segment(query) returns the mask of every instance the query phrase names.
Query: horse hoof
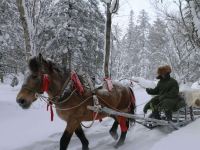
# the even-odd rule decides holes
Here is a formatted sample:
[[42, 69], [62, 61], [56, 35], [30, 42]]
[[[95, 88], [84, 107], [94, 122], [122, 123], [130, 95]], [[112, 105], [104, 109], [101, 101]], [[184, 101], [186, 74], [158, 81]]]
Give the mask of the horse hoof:
[[118, 148], [124, 144], [124, 142], [119, 142], [113, 147], [117, 149]]
[[83, 147], [82, 150], [89, 150], [89, 147]]
[[119, 136], [118, 135], [116, 132], [110, 131], [110, 134], [114, 140], [117, 140]]

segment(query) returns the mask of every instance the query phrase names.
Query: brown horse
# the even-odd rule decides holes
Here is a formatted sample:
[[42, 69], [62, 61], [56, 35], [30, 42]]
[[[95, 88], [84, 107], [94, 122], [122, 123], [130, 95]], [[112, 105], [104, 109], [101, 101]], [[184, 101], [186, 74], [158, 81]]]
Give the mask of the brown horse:
[[[100, 105], [109, 107], [113, 109], [119, 110], [125, 112], [130, 112], [130, 109], [127, 108], [131, 106], [131, 112], [134, 113], [134, 103], [131, 103], [132, 92], [130, 92], [130, 89], [119, 84], [113, 84], [113, 89], [110, 91], [103, 87], [96, 89], [93, 91], [89, 90], [84, 86], [84, 92], [81, 94], [74, 88], [73, 83], [70, 78], [70, 72], [64, 73], [53, 63], [44, 59], [40, 53], [39, 56], [33, 58], [29, 61], [29, 65], [30, 73], [23, 85], [17, 96], [17, 102], [21, 107], [25, 109], [29, 108], [32, 103], [37, 100], [37, 95], [41, 94], [45, 91], [43, 86], [44, 82], [44, 75], [48, 77], [49, 83], [47, 91], [50, 100], [54, 102], [58, 116], [67, 123], [66, 128], [60, 140], [60, 150], [66, 150], [74, 131], [82, 143], [82, 150], [88, 150], [89, 143], [85, 135], [81, 126], [81, 121], [92, 121], [94, 118], [94, 113], [86, 108], [89, 105], [93, 106], [93, 100], [92, 95], [96, 95], [98, 97]], [[115, 120], [110, 132], [113, 138], [118, 139], [117, 129], [119, 124], [121, 128], [121, 135], [116, 145], [115, 146], [116, 148], [122, 145], [124, 142], [128, 128], [128, 119], [120, 117], [111, 116]], [[67, 81], [65, 93], [65, 97], [67, 98], [67, 101], [61, 101], [60, 104], [56, 97], [60, 96], [63, 90], [64, 83], [65, 83]], [[106, 114], [101, 114], [100, 113], [101, 117], [106, 117]]]

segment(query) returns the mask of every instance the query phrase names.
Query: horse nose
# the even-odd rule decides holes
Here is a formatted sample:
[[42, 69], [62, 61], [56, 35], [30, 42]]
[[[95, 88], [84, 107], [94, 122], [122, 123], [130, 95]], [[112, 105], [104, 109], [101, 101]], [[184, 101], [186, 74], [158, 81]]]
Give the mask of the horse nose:
[[24, 105], [26, 101], [24, 100], [26, 99], [17, 99], [17, 103], [20, 105]]

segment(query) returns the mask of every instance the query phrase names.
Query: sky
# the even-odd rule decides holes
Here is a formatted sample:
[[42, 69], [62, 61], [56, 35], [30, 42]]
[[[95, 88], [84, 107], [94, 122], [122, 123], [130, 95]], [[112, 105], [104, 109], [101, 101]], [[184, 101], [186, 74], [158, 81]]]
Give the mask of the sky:
[[147, 12], [148, 12], [150, 19], [150, 20], [152, 23], [154, 19], [155, 21], [156, 16], [156, 12], [150, 0], [119, 0], [120, 2], [120, 7], [118, 13], [119, 14], [114, 15], [113, 18], [113, 24], [117, 24], [121, 26], [123, 29], [124, 30], [126, 29], [128, 24], [130, 11], [133, 10], [134, 12], [134, 14], [135, 18], [142, 9], [143, 9]]

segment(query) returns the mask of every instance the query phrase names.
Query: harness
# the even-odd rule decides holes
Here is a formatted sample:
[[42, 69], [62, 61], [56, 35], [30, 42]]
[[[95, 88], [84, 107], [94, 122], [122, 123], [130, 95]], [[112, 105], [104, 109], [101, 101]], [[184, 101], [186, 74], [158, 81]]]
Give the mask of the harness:
[[[52, 122], [54, 117], [53, 107], [58, 110], [68, 111], [79, 107], [90, 100], [93, 99], [93, 102], [95, 110], [93, 114], [93, 119], [92, 123], [88, 126], [86, 126], [81, 123], [81, 125], [85, 127], [85, 128], [89, 128], [93, 125], [95, 120], [100, 116], [98, 115], [101, 108], [101, 106], [99, 102], [99, 99], [106, 105], [114, 110], [121, 111], [115, 108], [114, 108], [102, 98], [99, 96], [95, 94], [95, 90], [94, 86], [89, 78], [90, 77], [85, 76], [88, 78], [88, 83], [90, 86], [92, 93], [93, 94], [85, 99], [83, 99], [78, 95], [82, 95], [84, 93], [84, 89], [83, 86], [80, 81], [77, 74], [73, 71], [72, 73], [71, 71], [71, 76], [66, 80], [61, 90], [57, 95], [51, 98], [43, 96], [42, 94], [49, 91], [49, 86], [51, 83], [51, 82], [48, 75], [46, 74], [42, 74], [40, 82], [41, 87], [40, 92], [41, 93], [37, 93], [37, 91], [25, 85], [21, 88], [24, 88], [32, 92], [36, 93], [34, 97], [39, 98], [47, 103], [47, 111], [50, 110], [51, 120]], [[70, 108], [60, 108], [56, 106], [53, 106], [53, 104], [56, 105], [60, 105], [69, 101], [72, 96], [78, 96], [82, 101], [81, 103], [77, 105]], [[72, 88], [74, 90], [69, 91], [71, 92], [67, 98], [62, 101], [56, 101], [56, 100], [61, 98], [64, 94], [68, 87], [69, 86], [71, 85], [70, 82], [72, 82]], [[119, 121], [120, 125], [122, 131], [127, 131], [126, 120], [124, 117], [119, 117]], [[132, 103], [135, 103], [135, 99], [136, 98], [132, 97]], [[113, 88], [111, 87], [113, 86], [107, 85], [110, 86], [110, 90]], [[112, 84], [110, 79], [107, 80], [110, 80], [110, 84]], [[100, 120], [101, 122], [101, 117]]]
[[[81, 100], [81, 96], [80, 98], [79, 95], [83, 95], [84, 91], [83, 85], [81, 83], [76, 72], [72, 71], [71, 74], [71, 75], [65, 82], [60, 92], [55, 96], [51, 98], [44, 96], [43, 93], [49, 91], [49, 87], [51, 82], [48, 74], [43, 74], [41, 75], [40, 86], [41, 84], [40, 90], [42, 90], [38, 93], [36, 90], [25, 85], [22, 86], [22, 88], [27, 90], [33, 93], [35, 93], [35, 97], [36, 99], [39, 98], [47, 103], [47, 111], [50, 110], [51, 121], [53, 121], [54, 117], [53, 107], [58, 110], [63, 110], [68, 111], [79, 107], [88, 101], [93, 97], [94, 105], [97, 109], [101, 107], [100, 106], [98, 99], [94, 92], [92, 95], [85, 99], [82, 99], [82, 102], [79, 104], [73, 107], [69, 108], [61, 108], [53, 106], [53, 104], [56, 105], [60, 105], [67, 102], [72, 96], [78, 96]], [[59, 101], [64, 95], [68, 87], [70, 82], [72, 82], [73, 89], [67, 98], [66, 97], [63, 101]], [[94, 120], [96, 120], [98, 114], [97, 112], [94, 116]], [[94, 90], [94, 87], [91, 87], [92, 90]], [[88, 84], [91, 85], [91, 83]], [[78, 95], [77, 93], [78, 91]]]

